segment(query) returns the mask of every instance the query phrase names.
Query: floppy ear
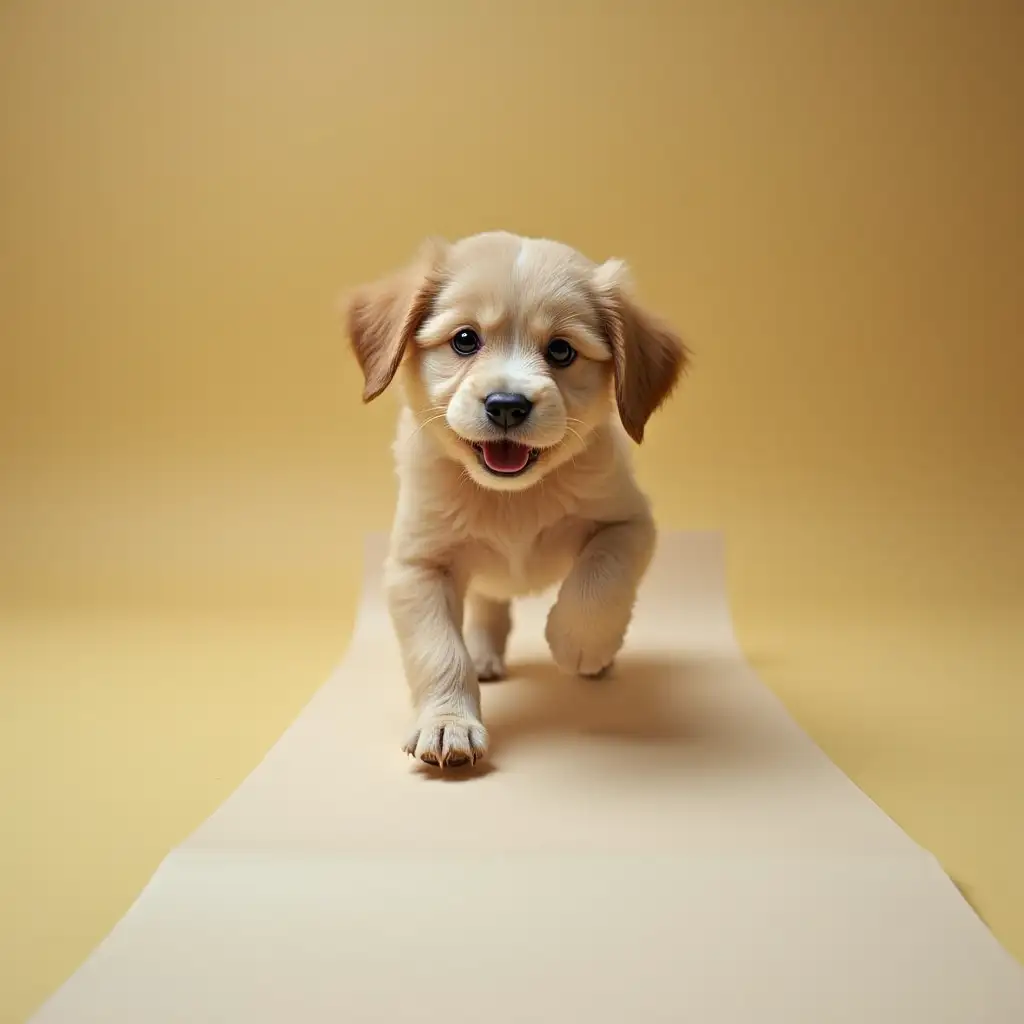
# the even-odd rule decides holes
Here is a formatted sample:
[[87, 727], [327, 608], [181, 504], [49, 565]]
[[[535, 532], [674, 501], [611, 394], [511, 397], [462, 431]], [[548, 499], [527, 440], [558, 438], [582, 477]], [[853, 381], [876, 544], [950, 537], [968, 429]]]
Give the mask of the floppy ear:
[[399, 367], [408, 344], [427, 315], [441, 282], [440, 270], [444, 247], [443, 242], [431, 240], [424, 244], [415, 260], [405, 268], [379, 281], [356, 288], [344, 302], [347, 331], [352, 349], [364, 376], [363, 401], [368, 403], [379, 396], [392, 381]]
[[638, 444], [642, 442], [647, 421], [668, 397], [688, 364], [688, 349], [670, 327], [638, 304], [629, 291], [628, 270], [620, 260], [610, 260], [595, 269], [593, 283], [606, 333], [612, 350], [617, 404], [620, 418], [629, 436]]

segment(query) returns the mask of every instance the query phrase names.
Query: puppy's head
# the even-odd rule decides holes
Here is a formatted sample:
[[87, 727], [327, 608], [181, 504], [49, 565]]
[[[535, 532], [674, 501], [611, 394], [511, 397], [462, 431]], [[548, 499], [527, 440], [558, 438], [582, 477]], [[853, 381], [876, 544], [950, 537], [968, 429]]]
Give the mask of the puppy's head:
[[561, 243], [498, 232], [473, 236], [456, 243], [428, 242], [410, 265], [386, 280], [357, 289], [348, 301], [348, 334], [365, 378], [364, 401], [371, 401], [385, 390], [401, 369], [406, 399], [421, 424], [480, 486], [503, 490], [525, 489], [584, 449], [595, 429], [617, 412], [628, 434], [639, 444], [648, 419], [670, 393], [686, 363], [686, 349], [677, 336], [638, 305], [629, 293], [624, 264], [616, 260], [597, 265]]

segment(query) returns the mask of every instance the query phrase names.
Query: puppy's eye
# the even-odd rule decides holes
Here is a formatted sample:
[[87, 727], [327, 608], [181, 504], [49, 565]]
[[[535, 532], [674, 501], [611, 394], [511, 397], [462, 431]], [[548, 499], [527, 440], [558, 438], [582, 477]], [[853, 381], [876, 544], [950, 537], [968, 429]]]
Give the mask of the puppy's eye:
[[451, 347], [457, 354], [464, 357], [473, 355], [480, 349], [481, 345], [479, 336], [472, 329], [462, 329], [455, 334], [451, 341]]
[[554, 338], [547, 347], [546, 356], [549, 362], [558, 367], [566, 367], [573, 362], [577, 354], [575, 349], [565, 339], [559, 338]]

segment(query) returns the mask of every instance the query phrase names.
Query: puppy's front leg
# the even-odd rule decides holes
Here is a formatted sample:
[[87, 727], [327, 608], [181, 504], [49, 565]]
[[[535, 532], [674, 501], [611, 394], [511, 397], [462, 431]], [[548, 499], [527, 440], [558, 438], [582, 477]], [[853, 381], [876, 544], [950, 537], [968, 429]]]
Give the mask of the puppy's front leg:
[[561, 587], [555, 604], [549, 613], [545, 635], [556, 663], [564, 672], [596, 677], [609, 667], [622, 645], [631, 617], [638, 587], [653, 555], [656, 534], [653, 521], [645, 515], [627, 521], [601, 526], [580, 553]]
[[399, 642], [404, 668], [416, 711], [416, 725], [403, 749], [423, 762], [440, 767], [453, 767], [477, 762], [486, 752], [488, 737], [481, 720], [479, 686], [475, 670], [460, 631], [464, 596], [450, 573], [441, 568], [392, 558], [388, 565], [386, 584], [389, 610]]

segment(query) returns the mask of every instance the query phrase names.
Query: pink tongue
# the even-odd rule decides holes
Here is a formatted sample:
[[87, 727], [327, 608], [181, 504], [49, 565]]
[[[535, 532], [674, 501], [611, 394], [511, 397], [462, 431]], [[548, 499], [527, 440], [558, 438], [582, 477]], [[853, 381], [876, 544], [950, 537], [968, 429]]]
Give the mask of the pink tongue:
[[482, 445], [483, 458], [488, 468], [495, 472], [512, 473], [520, 471], [526, 466], [530, 455], [530, 450], [527, 446], [508, 441], [486, 442]]

